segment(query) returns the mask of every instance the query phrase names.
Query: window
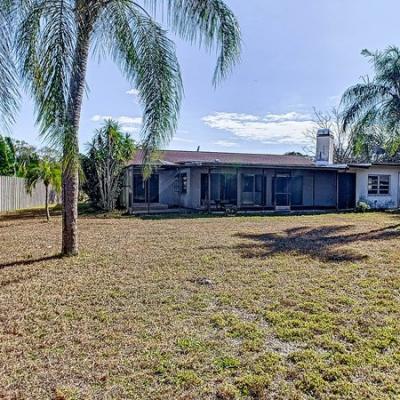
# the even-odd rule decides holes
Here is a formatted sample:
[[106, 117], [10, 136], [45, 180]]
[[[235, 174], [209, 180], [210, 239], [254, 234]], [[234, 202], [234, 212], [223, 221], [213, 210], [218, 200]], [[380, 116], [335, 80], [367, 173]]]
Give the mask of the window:
[[390, 175], [369, 175], [368, 178], [368, 194], [371, 195], [389, 195], [390, 193]]
[[185, 194], [187, 193], [188, 181], [187, 173], [178, 173], [175, 178], [174, 187], [174, 191], [181, 194]]
[[181, 192], [182, 194], [186, 194], [187, 192], [187, 184], [188, 182], [187, 173], [182, 173], [180, 176], [180, 182]]

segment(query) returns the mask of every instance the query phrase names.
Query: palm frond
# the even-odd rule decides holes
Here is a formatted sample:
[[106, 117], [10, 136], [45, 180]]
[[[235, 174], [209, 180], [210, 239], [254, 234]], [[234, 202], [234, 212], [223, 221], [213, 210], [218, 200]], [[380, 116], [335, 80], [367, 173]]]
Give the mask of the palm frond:
[[155, 150], [168, 143], [176, 129], [183, 89], [179, 65], [176, 56], [174, 43], [166, 36], [166, 32], [141, 9], [128, 0], [117, 0], [110, 2], [103, 15], [104, 28], [110, 34], [106, 42], [113, 57], [129, 80], [134, 83], [139, 92], [139, 98], [144, 110], [142, 133], [142, 145], [148, 156]]
[[390, 96], [390, 88], [373, 82], [368, 81], [366, 82], [355, 85], [346, 90], [341, 100], [341, 107], [343, 107], [342, 119], [343, 123], [343, 129], [345, 130], [353, 123], [358, 120], [361, 120], [363, 115], [370, 109], [372, 109]]
[[5, 8], [1, 7], [0, 10], [0, 118], [6, 128], [10, 128], [10, 124], [14, 122], [14, 116], [17, 109], [19, 96], [17, 80], [17, 74], [15, 66], [15, 61], [12, 50], [12, 41], [13, 35], [12, 26], [9, 13], [7, 13]]
[[166, 3], [167, 22], [169, 26], [184, 39], [205, 47], [210, 50], [216, 48], [218, 54], [217, 63], [214, 74], [213, 81], [214, 85], [227, 76], [231, 70], [240, 59], [241, 47], [241, 34], [238, 21], [233, 13], [222, 0], [145, 0], [145, 4], [148, 4], [155, 12], [159, 8], [163, 9]]
[[19, 57], [19, 67], [21, 75], [35, 101], [37, 112], [37, 121], [40, 127], [40, 132], [52, 145], [60, 147], [63, 142], [63, 136], [62, 132], [65, 122], [65, 113], [68, 95], [68, 88], [72, 66], [72, 62], [75, 39], [74, 1], [70, 0], [32, 0], [31, 4], [20, 16], [20, 23], [16, 40]]

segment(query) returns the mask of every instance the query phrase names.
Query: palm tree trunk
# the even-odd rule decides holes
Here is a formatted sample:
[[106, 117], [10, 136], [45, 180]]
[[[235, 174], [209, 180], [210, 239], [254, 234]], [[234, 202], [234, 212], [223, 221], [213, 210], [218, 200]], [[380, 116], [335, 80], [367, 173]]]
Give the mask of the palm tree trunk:
[[67, 122], [64, 146], [63, 188], [62, 186], [63, 215], [62, 254], [68, 256], [77, 255], [79, 251], [78, 244], [78, 227], [77, 223], [78, 217], [79, 174], [79, 153], [78, 136], [82, 103], [85, 85], [86, 73], [89, 53], [91, 26], [82, 22], [81, 26], [79, 30], [73, 66], [73, 72], [71, 77], [69, 101], [67, 112]]
[[49, 189], [48, 185], [45, 185], [45, 204], [46, 214], [47, 222], [51, 221], [50, 220], [49, 205]]

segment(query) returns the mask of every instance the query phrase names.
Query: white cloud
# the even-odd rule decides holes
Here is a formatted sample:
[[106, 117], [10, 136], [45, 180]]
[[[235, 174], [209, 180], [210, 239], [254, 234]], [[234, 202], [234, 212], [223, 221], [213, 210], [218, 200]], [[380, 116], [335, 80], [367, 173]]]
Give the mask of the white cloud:
[[213, 144], [224, 147], [234, 147], [238, 146], [238, 143], [226, 140], [219, 140], [213, 143]]
[[124, 132], [131, 134], [134, 134], [139, 133], [140, 129], [138, 127], [126, 125], [122, 125], [121, 128]]
[[121, 129], [125, 132], [130, 134], [134, 134], [139, 133], [143, 120], [141, 117], [121, 116], [115, 117], [111, 116], [99, 115], [94, 115], [91, 119], [92, 122], [102, 122], [108, 119], [112, 119], [116, 121], [121, 125]]
[[204, 123], [212, 128], [229, 132], [242, 139], [258, 141], [267, 144], [291, 144], [302, 145], [306, 144], [310, 141], [304, 136], [304, 132], [308, 129], [312, 128], [314, 124], [310, 115], [296, 112], [290, 112], [283, 114], [275, 114], [269, 113], [264, 116], [258, 116], [250, 114], [225, 113], [217, 113], [206, 116], [202, 119]]
[[116, 118], [116, 122], [117, 121], [122, 125], [129, 125], [133, 124], [134, 125], [141, 125], [143, 121], [141, 117], [134, 117], [124, 116], [120, 116]]
[[111, 116], [99, 115], [95, 115], [90, 119], [92, 120], [90, 121], [97, 122], [103, 121], [108, 119], [112, 119], [112, 117]]
[[131, 88], [133, 89], [131, 89], [127, 91], [126, 90], [126, 94], [134, 96], [138, 96], [139, 92], [137, 89]]

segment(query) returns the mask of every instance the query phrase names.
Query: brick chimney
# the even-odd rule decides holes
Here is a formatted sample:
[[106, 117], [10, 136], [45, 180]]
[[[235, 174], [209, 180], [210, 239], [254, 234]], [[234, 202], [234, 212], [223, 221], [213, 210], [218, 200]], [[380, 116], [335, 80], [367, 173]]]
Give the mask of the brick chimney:
[[316, 152], [316, 156], [315, 161], [317, 165], [326, 165], [333, 164], [334, 148], [334, 137], [332, 133], [329, 129], [319, 129], [317, 133]]

